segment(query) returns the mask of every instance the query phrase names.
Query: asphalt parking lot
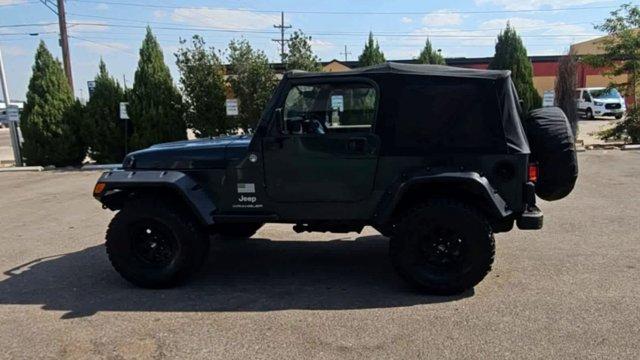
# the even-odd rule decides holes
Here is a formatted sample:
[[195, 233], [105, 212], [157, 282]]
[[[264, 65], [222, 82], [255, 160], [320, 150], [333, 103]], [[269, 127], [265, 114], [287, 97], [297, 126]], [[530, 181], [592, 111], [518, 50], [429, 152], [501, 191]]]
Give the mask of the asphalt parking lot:
[[267, 225], [251, 240], [232, 242], [215, 241], [206, 269], [191, 284], [171, 290], [144, 290], [130, 286], [111, 269], [102, 244], [106, 227], [112, 215], [91, 198], [91, 189], [99, 173], [87, 172], [0, 173], [0, 358], [218, 358], [222, 359], [381, 358], [618, 358], [637, 359], [640, 355], [640, 192], [640, 152], [615, 151], [590, 151], [580, 154], [581, 175], [575, 192], [563, 201], [540, 204], [545, 212], [545, 229], [535, 232], [516, 231], [497, 235], [497, 256], [493, 272], [472, 291], [457, 297], [433, 297], [414, 292], [394, 274], [387, 258], [387, 240], [371, 229], [362, 234], [294, 234], [287, 225]]

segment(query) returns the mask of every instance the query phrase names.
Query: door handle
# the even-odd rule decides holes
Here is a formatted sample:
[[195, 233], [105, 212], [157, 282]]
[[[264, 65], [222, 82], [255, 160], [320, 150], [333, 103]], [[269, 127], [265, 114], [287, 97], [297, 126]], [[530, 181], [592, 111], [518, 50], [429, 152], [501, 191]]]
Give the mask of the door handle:
[[357, 138], [352, 138], [348, 139], [347, 146], [348, 151], [353, 152], [360, 153], [364, 153], [366, 150], [367, 139], [365, 138], [359, 137]]

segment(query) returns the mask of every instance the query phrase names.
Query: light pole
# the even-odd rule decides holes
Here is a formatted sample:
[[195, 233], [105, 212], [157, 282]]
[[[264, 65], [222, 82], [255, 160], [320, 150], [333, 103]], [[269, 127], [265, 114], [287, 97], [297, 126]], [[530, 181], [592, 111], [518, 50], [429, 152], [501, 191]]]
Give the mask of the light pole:
[[[20, 145], [20, 139], [18, 125], [16, 121], [9, 121], [11, 144], [12, 146], [15, 164], [17, 166], [23, 166]], [[2, 87], [3, 95], [5, 100], [6, 108], [6, 112], [8, 113], [11, 104], [10, 97], [5, 74], [1, 51], [0, 52], [0, 86]]]

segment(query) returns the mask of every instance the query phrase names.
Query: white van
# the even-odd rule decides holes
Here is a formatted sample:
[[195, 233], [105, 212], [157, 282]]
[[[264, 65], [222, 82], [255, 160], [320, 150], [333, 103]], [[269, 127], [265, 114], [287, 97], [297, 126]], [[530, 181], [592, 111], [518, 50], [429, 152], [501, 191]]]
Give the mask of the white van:
[[585, 119], [594, 119], [595, 116], [613, 116], [617, 119], [621, 119], [623, 117], [626, 110], [625, 100], [615, 88], [608, 89], [604, 87], [595, 87], [591, 88], [580, 88], [576, 89], [576, 100], [578, 112], [584, 115]]

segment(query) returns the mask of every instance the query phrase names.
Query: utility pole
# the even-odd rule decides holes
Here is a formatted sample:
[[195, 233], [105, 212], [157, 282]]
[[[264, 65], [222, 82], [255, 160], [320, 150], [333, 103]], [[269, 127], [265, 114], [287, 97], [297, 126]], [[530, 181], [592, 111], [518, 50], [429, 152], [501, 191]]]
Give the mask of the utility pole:
[[347, 50], [347, 45], [344, 45], [344, 50], [343, 54], [342, 52], [339, 54], [344, 55], [345, 61], [346, 63], [348, 60], [348, 55], [349, 55], [353, 54]]
[[[10, 131], [11, 144], [13, 151], [15, 166], [23, 166], [20, 145], [20, 135], [18, 125], [16, 121], [9, 121]], [[11, 103], [9, 93], [1, 51], [0, 54], [0, 86], [1, 86], [6, 106], [5, 110], [8, 114]]]
[[281, 34], [281, 38], [279, 39], [273, 39], [271, 40], [280, 43], [281, 49], [281, 62], [284, 63], [285, 61], [285, 43], [289, 41], [285, 39], [285, 30], [293, 27], [290, 25], [285, 26], [284, 23], [284, 12], [281, 12], [281, 23], [278, 25], [273, 25], [274, 27], [280, 29]]
[[57, 0], [57, 13], [59, 21], [60, 37], [60, 45], [62, 49], [63, 61], [65, 73], [70, 87], [73, 95], [74, 91], [73, 78], [72, 74], [70, 54], [68, 40], [65, 7], [64, 0]]

